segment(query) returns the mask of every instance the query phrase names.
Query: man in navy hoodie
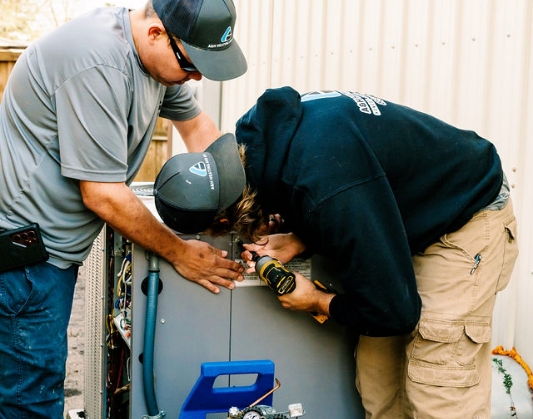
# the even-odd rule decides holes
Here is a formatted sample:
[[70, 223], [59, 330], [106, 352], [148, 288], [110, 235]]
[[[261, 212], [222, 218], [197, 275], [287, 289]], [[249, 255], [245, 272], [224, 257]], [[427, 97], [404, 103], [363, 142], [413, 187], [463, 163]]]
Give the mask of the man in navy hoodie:
[[[426, 114], [368, 95], [351, 92], [314, 92], [302, 96], [290, 87], [266, 91], [236, 125], [237, 141], [246, 146], [246, 173], [249, 186], [256, 191], [264, 223], [269, 223], [266, 214], [279, 214], [285, 233], [268, 235], [268, 241], [244, 246], [260, 255], [268, 254], [284, 263], [301, 254], [321, 254], [331, 258], [342, 284], [342, 294], [329, 294], [316, 289], [310, 281], [296, 272], [297, 285], [295, 291], [278, 298], [286, 309], [323, 313], [360, 336], [356, 350], [357, 384], [368, 418], [490, 418], [491, 368], [490, 354], [492, 314], [497, 292], [507, 285], [517, 256], [516, 223], [507, 184], [495, 146], [472, 131], [460, 130]], [[251, 260], [250, 252], [242, 253]]]

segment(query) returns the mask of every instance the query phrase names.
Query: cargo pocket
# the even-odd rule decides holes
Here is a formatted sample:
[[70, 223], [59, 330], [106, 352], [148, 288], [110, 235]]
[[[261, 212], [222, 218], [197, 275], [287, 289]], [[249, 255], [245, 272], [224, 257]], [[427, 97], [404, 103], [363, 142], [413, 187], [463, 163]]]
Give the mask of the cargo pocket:
[[408, 367], [408, 376], [412, 381], [429, 385], [453, 387], [470, 387], [479, 383], [479, 376], [475, 362], [476, 356], [483, 344], [489, 342], [491, 338], [491, 330], [489, 322], [448, 321], [432, 319], [422, 319], [412, 345], [411, 357]]

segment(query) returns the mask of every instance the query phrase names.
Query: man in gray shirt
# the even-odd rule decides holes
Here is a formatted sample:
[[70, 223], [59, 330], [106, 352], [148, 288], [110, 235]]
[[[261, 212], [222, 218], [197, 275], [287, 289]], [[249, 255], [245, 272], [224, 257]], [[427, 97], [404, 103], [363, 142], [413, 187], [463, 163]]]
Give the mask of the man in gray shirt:
[[49, 261], [0, 272], [0, 418], [61, 418], [63, 413], [63, 383], [67, 351], [66, 334], [78, 268], [90, 252], [91, 245], [105, 222], [123, 236], [168, 260], [181, 275], [215, 293], [219, 292], [219, 286], [234, 288], [233, 280], [242, 280], [242, 266], [226, 258], [226, 253], [199, 241], [180, 239], [172, 230], [159, 222], [129, 188], [147, 152], [158, 117], [170, 118], [190, 151], [202, 151], [222, 134], [200, 108], [185, 82], [205, 76], [214, 80], [229, 80], [246, 72], [246, 61], [232, 35], [237, 16], [232, 0], [152, 0], [142, 9], [133, 11], [123, 8], [101, 8], [72, 20], [28, 47], [16, 64], [6, 87], [0, 107], [0, 233], [38, 222], [49, 257]]

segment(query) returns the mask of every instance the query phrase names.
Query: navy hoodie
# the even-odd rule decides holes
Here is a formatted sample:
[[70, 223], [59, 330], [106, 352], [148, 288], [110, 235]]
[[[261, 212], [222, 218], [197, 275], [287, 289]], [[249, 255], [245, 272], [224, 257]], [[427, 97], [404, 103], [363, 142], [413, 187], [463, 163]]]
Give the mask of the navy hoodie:
[[478, 211], [496, 198], [501, 187], [503, 175], [500, 160], [493, 145], [473, 132], [458, 129], [424, 113], [371, 96], [352, 92], [315, 92], [302, 96], [290, 87], [267, 90], [236, 124], [237, 141], [247, 146], [246, 176], [250, 185], [258, 190], [258, 198], [264, 209], [282, 215], [289, 230], [298, 235], [310, 251], [333, 258], [345, 292], [334, 297], [330, 305], [330, 314], [334, 320], [368, 336], [389, 336], [411, 332], [419, 319], [421, 304], [417, 291], [411, 256], [422, 251], [444, 234], [459, 229]]

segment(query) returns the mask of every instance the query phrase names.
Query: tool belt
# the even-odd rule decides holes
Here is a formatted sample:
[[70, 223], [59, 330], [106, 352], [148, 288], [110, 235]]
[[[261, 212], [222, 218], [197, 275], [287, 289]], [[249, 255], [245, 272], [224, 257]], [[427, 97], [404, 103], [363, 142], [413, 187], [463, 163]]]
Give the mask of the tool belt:
[[0, 231], [0, 272], [3, 272], [41, 262], [46, 261], [49, 256], [42, 239], [38, 223], [32, 223], [32, 224], [16, 229]]

